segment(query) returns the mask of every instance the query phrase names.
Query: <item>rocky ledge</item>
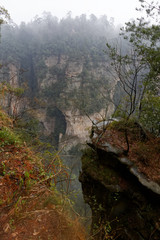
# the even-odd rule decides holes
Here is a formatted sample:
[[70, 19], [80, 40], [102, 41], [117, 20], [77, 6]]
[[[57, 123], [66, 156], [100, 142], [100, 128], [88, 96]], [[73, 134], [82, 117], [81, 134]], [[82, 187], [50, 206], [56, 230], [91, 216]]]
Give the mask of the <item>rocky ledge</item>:
[[[152, 146], [153, 140], [151, 136], [146, 139], [141, 140], [140, 128], [132, 124], [128, 128], [128, 137], [130, 144], [130, 153], [125, 154], [126, 144], [124, 134], [121, 127], [116, 128], [119, 125], [114, 122], [110, 121], [98, 124], [93, 128], [90, 141], [88, 143], [89, 147], [84, 153], [82, 157], [82, 172], [80, 175], [85, 201], [89, 204], [92, 210], [92, 231], [93, 239], [99, 240], [102, 239], [109, 239], [144, 240], [156, 240], [160, 239], [160, 210], [159, 206], [160, 198], [160, 189], [158, 171], [159, 170], [158, 166], [159, 154], [158, 147], [159, 139], [154, 139], [154, 152]], [[146, 148], [147, 150], [150, 142], [151, 146], [152, 154], [146, 153]], [[153, 164], [157, 166], [155, 170]]]
[[116, 158], [122, 166], [126, 167], [127, 166], [129, 172], [135, 176], [141, 184], [149, 189], [154, 192], [160, 195], [160, 185], [157, 183], [147, 178], [143, 173], [139, 172], [138, 168], [129, 158], [125, 157], [124, 156], [120, 157], [124, 151], [119, 148], [117, 148], [111, 145], [110, 143], [106, 142], [102, 144], [99, 144], [98, 147], [92, 142], [88, 142], [87, 144], [94, 149], [97, 148], [98, 151], [101, 150], [109, 154], [114, 155], [114, 158]]

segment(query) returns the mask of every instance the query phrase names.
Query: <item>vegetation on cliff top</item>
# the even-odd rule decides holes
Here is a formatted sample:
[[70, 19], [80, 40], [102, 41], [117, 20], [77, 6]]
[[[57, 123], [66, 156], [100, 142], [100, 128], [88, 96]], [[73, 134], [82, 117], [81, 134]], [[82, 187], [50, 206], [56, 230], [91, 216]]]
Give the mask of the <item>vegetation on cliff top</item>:
[[[116, 148], [120, 150], [120, 157], [125, 157], [129, 158], [138, 168], [139, 172], [143, 173], [147, 178], [156, 182], [160, 184], [160, 177], [159, 173], [160, 169], [160, 138], [152, 134], [148, 131], [143, 129], [138, 123], [132, 120], [127, 121], [123, 119], [119, 121], [115, 121], [111, 123], [103, 130], [95, 130], [98, 135], [98, 137], [92, 141], [97, 147], [102, 145], [107, 142]], [[128, 139], [130, 147], [129, 151], [126, 156], [126, 152], [127, 146], [125, 133], [127, 129]]]

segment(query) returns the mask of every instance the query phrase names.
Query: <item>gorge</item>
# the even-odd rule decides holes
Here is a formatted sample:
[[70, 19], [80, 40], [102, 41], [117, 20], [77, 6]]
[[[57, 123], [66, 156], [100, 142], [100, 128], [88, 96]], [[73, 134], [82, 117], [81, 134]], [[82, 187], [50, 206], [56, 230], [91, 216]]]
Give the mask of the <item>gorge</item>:
[[[76, 210], [85, 216], [86, 212], [81, 189], [81, 185], [78, 180], [79, 171], [81, 170], [81, 160], [80, 162], [81, 150], [89, 137], [89, 133], [92, 123], [95, 119], [102, 119], [111, 115], [114, 110], [113, 96], [116, 83], [112, 78], [107, 70], [107, 56], [105, 52], [107, 38], [114, 38], [116, 31], [105, 15], [98, 19], [93, 15], [88, 19], [83, 15], [74, 19], [69, 16], [59, 21], [54, 17], [47, 13], [42, 19], [37, 18], [33, 22], [28, 24], [22, 23], [20, 26], [8, 25], [2, 27], [2, 35], [0, 49], [0, 57], [2, 66], [0, 70], [1, 84], [6, 96], [1, 98], [1, 104], [13, 118], [18, 127], [23, 131], [24, 127], [27, 126], [27, 133], [30, 133], [29, 143], [31, 146], [37, 136], [43, 142], [49, 143], [56, 151], [60, 151], [63, 163], [68, 166], [71, 180], [68, 194], [71, 195], [71, 199], [76, 202]], [[60, 186], [63, 192], [66, 186]], [[8, 88], [9, 89], [5, 89], [6, 82]], [[24, 141], [28, 141], [23, 135]]]
[[[141, 59], [136, 50], [130, 59], [127, 55], [121, 56], [108, 44], [108, 50], [111, 49], [112, 61], [106, 51], [106, 41], [113, 44], [117, 42], [117, 30], [112, 21], [108, 20], [106, 16], [97, 17], [92, 14], [88, 19], [85, 14], [74, 18], [69, 15], [60, 20], [48, 13], [44, 13], [42, 18], [37, 17], [31, 22], [27, 24], [23, 23], [19, 26], [13, 24], [3, 26], [0, 48], [0, 86], [1, 94], [0, 103], [2, 107], [10, 116], [11, 120], [1, 114], [2, 118], [0, 131], [2, 135], [0, 139], [2, 143], [1, 152], [4, 161], [0, 164], [1, 177], [16, 182], [16, 188], [21, 185], [26, 195], [29, 183], [36, 181], [40, 184], [39, 188], [29, 192], [29, 196], [20, 196], [15, 204], [15, 208], [18, 213], [28, 204], [26, 208], [29, 213], [30, 201], [20, 199], [33, 198], [40, 209], [36, 209], [36, 213], [45, 211], [46, 205], [50, 215], [58, 202], [64, 202], [56, 195], [58, 189], [65, 201], [69, 202], [78, 216], [86, 217], [84, 221], [87, 227], [87, 217], [92, 219], [89, 239], [102, 240], [106, 239], [131, 240], [159, 240], [160, 236], [159, 202], [160, 196], [159, 164], [160, 160], [159, 149], [159, 96], [157, 92], [154, 96], [150, 93], [153, 86], [149, 86], [146, 96], [144, 92], [143, 80], [157, 79], [158, 70], [153, 74], [154, 67], [149, 75], [145, 75], [148, 70], [144, 57], [137, 68], [137, 63]], [[17, 150], [17, 138], [9, 135], [10, 131], [6, 122], [6, 118], [8, 126], [21, 136], [24, 146]], [[31, 156], [26, 158], [25, 146], [30, 146], [33, 150], [38, 152], [38, 157], [33, 160]], [[15, 235], [12, 218], [10, 223], [3, 230], [3, 237], [8, 232]], [[48, 168], [47, 177], [42, 179], [45, 174], [35, 160], [39, 158], [44, 164], [44, 168]], [[22, 170], [19, 168], [20, 162], [13, 161], [12, 148], [15, 152], [15, 160], [22, 161]], [[11, 166], [7, 168], [5, 164], [11, 153]], [[42, 193], [42, 205], [35, 191]], [[44, 181], [49, 189], [43, 191], [42, 182]], [[13, 170], [12, 161], [15, 165], [14, 169], [21, 172], [16, 175]], [[62, 177], [56, 180], [57, 173], [62, 172]], [[126, 55], [128, 45], [121, 49]], [[35, 222], [43, 223], [42, 219], [37, 217]], [[7, 215], [3, 208], [2, 221]], [[28, 163], [30, 159], [34, 162], [34, 168]], [[112, 71], [113, 61], [118, 67]], [[55, 199], [51, 195], [51, 189], [55, 191]], [[65, 222], [66, 230], [71, 225]], [[33, 237], [39, 234], [33, 230]], [[145, 95], [147, 101], [141, 101]], [[133, 120], [129, 120], [134, 111]], [[9, 143], [4, 139], [9, 136]], [[84, 201], [81, 190], [81, 183], [84, 197]], [[75, 232], [76, 224], [71, 231]], [[26, 173], [23, 169], [24, 165], [27, 169]], [[142, 115], [142, 122], [138, 121]], [[89, 208], [93, 212], [90, 216]], [[89, 146], [86, 150], [86, 141]], [[23, 159], [19, 160], [22, 153]], [[41, 155], [45, 154], [42, 161]], [[141, 122], [147, 128], [142, 127]], [[116, 69], [119, 74], [117, 78]], [[67, 207], [62, 205], [61, 209]], [[121, 43], [124, 44], [124, 38]], [[85, 239], [80, 237], [76, 239]], [[154, 81], [153, 85], [157, 86]]]

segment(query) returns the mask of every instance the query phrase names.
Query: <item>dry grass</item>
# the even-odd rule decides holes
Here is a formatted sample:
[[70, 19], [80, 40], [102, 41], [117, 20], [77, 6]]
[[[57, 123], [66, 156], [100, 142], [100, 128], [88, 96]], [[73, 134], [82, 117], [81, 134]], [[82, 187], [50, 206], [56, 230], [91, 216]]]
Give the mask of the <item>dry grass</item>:
[[84, 229], [79, 222], [81, 220], [78, 218], [71, 219], [65, 209], [64, 204], [58, 205], [55, 199], [54, 193], [45, 186], [37, 186], [27, 193], [29, 194], [23, 196], [15, 203], [13, 207], [5, 211], [1, 215], [1, 223], [2, 227], [0, 230], [0, 239], [6, 240], [13, 239], [21, 240], [22, 239], [41, 239], [72, 240], [82, 240], [86, 239], [86, 235]]
[[[136, 164], [140, 172], [141, 172], [149, 179], [157, 182], [160, 183], [160, 138], [156, 137], [149, 133], [145, 133], [147, 134], [147, 138], [144, 140], [142, 140], [140, 134], [140, 130], [135, 126], [131, 126], [127, 128], [128, 136], [128, 137], [130, 148], [128, 155], [128, 158]], [[118, 123], [116, 123], [115, 126], [109, 126], [99, 140], [98, 143], [100, 145], [105, 142], [108, 142], [114, 146], [119, 148], [125, 150], [127, 149], [127, 145], [125, 136], [124, 127], [123, 128], [121, 124], [118, 128]]]
[[50, 189], [50, 182], [51, 178], [55, 178], [61, 174], [67, 176], [65, 169], [60, 162], [59, 167], [53, 166], [54, 160], [51, 164], [55, 171], [53, 175], [49, 179], [45, 173], [45, 168], [42, 163], [40, 157], [28, 148], [23, 142], [19, 145], [15, 144], [16, 140], [16, 135], [12, 135], [12, 140], [9, 135], [12, 130], [12, 122], [8, 116], [4, 112], [0, 111], [0, 127], [6, 127], [11, 130], [8, 131], [5, 137], [0, 137], [0, 239], [7, 240], [30, 240], [35, 239], [40, 240], [83, 240], [87, 238], [84, 229], [80, 223], [80, 218], [71, 213], [66, 209], [71, 209], [71, 207], [67, 205], [65, 199], [62, 199], [55, 189], [56, 188]]

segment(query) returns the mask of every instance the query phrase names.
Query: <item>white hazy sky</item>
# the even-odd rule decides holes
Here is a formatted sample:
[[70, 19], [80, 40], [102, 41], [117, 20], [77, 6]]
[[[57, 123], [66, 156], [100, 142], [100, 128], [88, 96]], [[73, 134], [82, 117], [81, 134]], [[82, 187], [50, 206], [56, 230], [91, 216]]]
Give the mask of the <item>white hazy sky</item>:
[[68, 12], [71, 11], [73, 16], [81, 15], [82, 13], [86, 13], [88, 17], [92, 13], [96, 15], [96, 16], [107, 15], [109, 20], [112, 16], [115, 20], [115, 23], [123, 23], [127, 21], [132, 18], [137, 18], [137, 12], [135, 8], [140, 6], [139, 1], [137, 0], [0, 0], [0, 5], [6, 8], [9, 12], [13, 21], [18, 24], [23, 21], [28, 22], [33, 19], [37, 15], [41, 15], [44, 11], [51, 12], [55, 16], [59, 18], [65, 17]]

